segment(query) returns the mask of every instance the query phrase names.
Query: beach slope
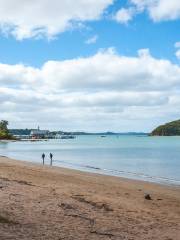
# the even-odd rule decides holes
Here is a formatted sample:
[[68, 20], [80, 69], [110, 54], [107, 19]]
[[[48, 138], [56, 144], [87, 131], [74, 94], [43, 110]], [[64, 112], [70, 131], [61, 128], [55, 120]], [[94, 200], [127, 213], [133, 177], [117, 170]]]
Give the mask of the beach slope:
[[[8, 239], [35, 240], [59, 240], [63, 239], [68, 240], [107, 240], [105, 239], [119, 240], [123, 239], [132, 240], [152, 239], [157, 240], [179, 240], [180, 232], [180, 188], [164, 186], [150, 183], [94, 174], [54, 167], [43, 166], [9, 159], [5, 157], [0, 157], [0, 240]], [[146, 193], [150, 194], [152, 200], [146, 200], [144, 197]]]

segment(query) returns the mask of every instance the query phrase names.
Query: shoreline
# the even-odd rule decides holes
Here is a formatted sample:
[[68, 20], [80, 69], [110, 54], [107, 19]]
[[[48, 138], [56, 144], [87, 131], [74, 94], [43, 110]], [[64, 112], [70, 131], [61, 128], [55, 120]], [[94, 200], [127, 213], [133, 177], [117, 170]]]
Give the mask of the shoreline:
[[[2, 240], [20, 239], [25, 240], [29, 239], [38, 240], [50, 239], [57, 240], [61, 239], [74, 240], [102, 240], [111, 239], [113, 240], [128, 239], [138, 240], [153, 239], [160, 240], [169, 239], [178, 240], [180, 233], [180, 187], [170, 186], [112, 176], [106, 176], [104, 175], [57, 167], [50, 167], [23, 161], [14, 160], [4, 157], [0, 157], [0, 235]], [[145, 194], [150, 194], [152, 200], [145, 200]]]
[[[96, 167], [89, 165], [77, 165], [73, 163], [67, 163], [62, 161], [56, 160], [54, 160], [53, 163], [58, 163], [61, 165], [53, 165], [53, 167], [54, 167], [73, 170], [78, 171], [85, 173], [90, 173], [97, 174], [105, 176], [115, 177], [132, 180], [133, 181], [141, 181], [149, 183], [160, 184], [160, 185], [180, 187], [180, 180], [167, 178], [163, 177], [155, 176], [151, 176], [146, 174], [140, 173], [129, 172], [113, 170], [114, 169], [104, 169]], [[0, 157], [3, 157], [14, 160], [15, 161], [20, 161], [25, 163], [29, 163], [36, 164], [41, 166], [42, 164], [39, 162], [34, 162], [30, 160], [25, 160], [12, 158], [5, 155], [3, 156], [0, 155]], [[50, 165], [46, 164], [44, 166], [51, 167]]]
[[[129, 182], [140, 184], [147, 184], [164, 187], [171, 188], [179, 189], [180, 191], [180, 185], [172, 184], [167, 184], [160, 182], [156, 182], [138, 179], [136, 178], [130, 178], [118, 175], [112, 175], [99, 172], [95, 172], [86, 170], [77, 169], [69, 167], [63, 166], [52, 165], [44, 164], [44, 165], [39, 162], [34, 162], [26, 160], [20, 160], [8, 157], [4, 155], [5, 156], [0, 155], [0, 165], [3, 159], [8, 163], [17, 165], [22, 166], [42, 168], [47, 170], [53, 170], [57, 172], [61, 172], [62, 171], [71, 173], [69, 174], [73, 174], [77, 173], [81, 175], [88, 175], [92, 177], [108, 178], [112, 179], [114, 178], [118, 180], [126, 182], [126, 181]], [[95, 167], [94, 170], [96, 170], [97, 169]], [[99, 169], [98, 169], [97, 170], [101, 170]]]

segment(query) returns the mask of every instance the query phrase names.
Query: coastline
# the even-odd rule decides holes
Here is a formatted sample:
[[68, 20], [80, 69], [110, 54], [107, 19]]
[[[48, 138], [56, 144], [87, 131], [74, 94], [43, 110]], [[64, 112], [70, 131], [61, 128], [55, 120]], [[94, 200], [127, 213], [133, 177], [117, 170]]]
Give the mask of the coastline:
[[91, 172], [100, 174], [120, 177], [158, 183], [168, 185], [173, 185], [180, 186], [179, 170], [180, 166], [180, 154], [179, 150], [180, 144], [179, 138], [173, 138], [170, 142], [168, 138], [161, 138], [157, 140], [152, 140], [152, 138], [131, 136], [119, 138], [110, 137], [101, 139], [100, 137], [87, 137], [81, 136], [76, 139], [76, 141], [58, 140], [53, 140], [46, 142], [35, 143], [29, 142], [20, 142], [4, 144], [0, 145], [1, 155], [4, 155], [10, 158], [32, 162], [41, 163], [41, 154], [45, 151], [46, 156], [45, 163], [49, 166], [49, 158], [48, 156], [50, 151], [54, 152], [53, 166], [68, 168], [87, 172]]
[[[90, 165], [86, 165], [73, 163], [63, 161], [55, 160], [53, 162], [53, 166], [59, 168], [67, 169], [84, 172], [85, 173], [92, 173], [107, 176], [117, 177], [125, 179], [129, 179], [133, 181], [140, 181], [158, 184], [169, 186], [171, 186], [180, 187], [180, 180], [179, 180], [172, 178], [168, 178], [157, 176], [152, 176], [147, 174], [141, 173], [130, 172], [121, 170], [122, 171], [111, 169], [105, 169]], [[16, 158], [15, 158], [11, 156], [5, 156], [7, 155], [1, 156], [0, 154], [0, 157], [5, 157], [9, 159], [14, 159], [12, 160], [18, 161], [40, 165], [41, 165], [41, 158], [39, 162], [28, 159], [24, 160], [24, 158], [16, 156]], [[46, 166], [50, 166], [49, 163], [44, 165]]]
[[[4, 157], [0, 157], [0, 235], [2, 240], [8, 239], [58, 239], [77, 239], [82, 240], [95, 239], [133, 239], [137, 240], [146, 239], [169, 239], [178, 240], [180, 232], [180, 188], [142, 181], [91, 173], [57, 167], [52, 167], [15, 160]], [[147, 192], [153, 199], [147, 201], [144, 197]]]

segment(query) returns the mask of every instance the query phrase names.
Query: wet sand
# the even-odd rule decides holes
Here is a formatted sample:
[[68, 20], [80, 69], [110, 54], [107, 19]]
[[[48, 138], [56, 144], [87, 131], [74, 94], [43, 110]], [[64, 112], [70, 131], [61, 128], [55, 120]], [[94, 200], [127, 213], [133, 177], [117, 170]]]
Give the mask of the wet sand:
[[[17, 239], [24, 240], [59, 240], [63, 239], [68, 240], [106, 240], [110, 239], [119, 240], [123, 239], [132, 240], [152, 239], [157, 240], [180, 240], [180, 187], [172, 187], [140, 181], [129, 180], [117, 177], [113, 177], [89, 173], [85, 173], [78, 171], [55, 167], [43, 166], [9, 159], [4, 157], [0, 157], [0, 240], [13, 240]], [[147, 201], [144, 197], [147, 192], [153, 199]]]

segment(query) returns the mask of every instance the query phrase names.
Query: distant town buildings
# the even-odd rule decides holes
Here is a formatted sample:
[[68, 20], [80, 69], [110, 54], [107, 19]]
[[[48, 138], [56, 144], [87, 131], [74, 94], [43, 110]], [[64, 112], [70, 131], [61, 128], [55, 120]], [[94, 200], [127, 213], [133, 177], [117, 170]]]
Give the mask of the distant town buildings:
[[51, 135], [49, 130], [40, 130], [40, 128], [38, 125], [38, 129], [32, 130], [31, 130], [30, 134], [30, 138], [33, 139], [41, 139], [50, 138], [50, 134]]
[[37, 129], [13, 129], [11, 130], [11, 134], [18, 139], [23, 140], [30, 140], [34, 141], [44, 139], [44, 140], [51, 139], [73, 139], [75, 138], [75, 134], [68, 132], [57, 131], [41, 130], [39, 126], [38, 127]]

